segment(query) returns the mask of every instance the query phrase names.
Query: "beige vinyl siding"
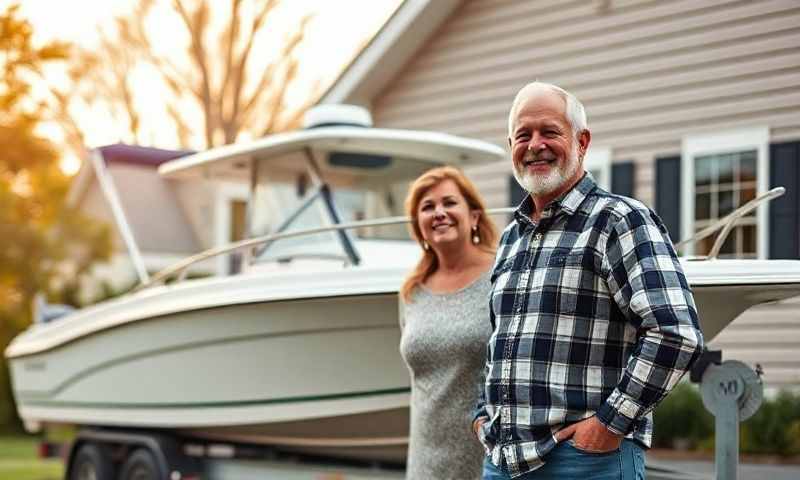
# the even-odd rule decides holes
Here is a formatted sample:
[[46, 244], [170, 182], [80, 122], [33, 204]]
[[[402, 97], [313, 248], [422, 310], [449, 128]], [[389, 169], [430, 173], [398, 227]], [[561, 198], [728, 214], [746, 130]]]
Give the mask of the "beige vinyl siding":
[[[652, 205], [656, 157], [680, 155], [683, 136], [746, 127], [769, 126], [771, 143], [800, 139], [800, 3], [796, 0], [694, 0], [648, 1], [644, 0], [564, 1], [466, 0], [371, 104], [376, 126], [435, 130], [486, 140], [506, 147], [507, 110], [518, 88], [535, 79], [556, 83], [576, 94], [586, 104], [593, 145], [611, 148], [613, 160], [636, 162], [636, 197]], [[725, 357], [763, 365], [767, 387], [800, 386], [800, 301], [756, 308], [740, 317], [710, 345], [723, 349]], [[508, 204], [509, 161], [468, 170], [491, 207]]]
[[[507, 109], [517, 89], [534, 78], [556, 83], [574, 92], [586, 105], [594, 145], [611, 147], [614, 161], [634, 160], [637, 164], [636, 197], [652, 204], [653, 162], [657, 156], [679, 154], [683, 135], [740, 127], [768, 125], [773, 142], [800, 138], [800, 3], [795, 0], [749, 1], [694, 0], [680, 1], [504, 1], [474, 0], [465, 2], [372, 104], [377, 126], [429, 129], [480, 138], [505, 146]], [[511, 166], [505, 163], [469, 171], [493, 207], [507, 204], [507, 177]]]
[[[120, 202], [133, 236], [142, 254], [171, 254], [188, 255], [199, 251], [199, 246], [173, 191], [172, 183], [160, 177], [154, 167], [114, 163], [107, 166]], [[80, 210], [88, 216], [108, 223], [112, 229], [114, 250], [121, 252], [128, 251], [119, 233], [114, 217], [97, 181], [93, 179], [79, 205]], [[152, 212], [158, 212], [158, 216], [154, 216]]]
[[800, 310], [800, 298], [757, 307], [746, 312], [725, 329], [710, 343], [709, 348], [723, 350], [723, 360], [734, 359], [742, 361], [752, 366], [759, 365], [763, 368], [764, 374], [763, 379], [767, 387], [778, 388], [785, 387], [796, 388], [800, 387], [800, 361], [798, 357], [800, 349], [800, 319], [797, 314]]

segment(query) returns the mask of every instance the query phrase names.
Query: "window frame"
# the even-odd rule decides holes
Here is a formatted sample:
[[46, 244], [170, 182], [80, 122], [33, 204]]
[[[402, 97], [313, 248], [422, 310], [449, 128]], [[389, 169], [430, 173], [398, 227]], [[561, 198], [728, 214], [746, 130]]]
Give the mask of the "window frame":
[[[233, 204], [231, 204], [235, 201], [249, 202], [249, 190], [247, 185], [228, 182], [219, 182], [216, 186], [215, 191], [213, 233], [213, 243], [215, 247], [230, 244], [231, 233], [231, 223]], [[216, 256], [216, 275], [227, 275], [230, 271], [230, 258], [232, 254]], [[245, 236], [249, 234], [246, 224], [245, 229]]]
[[[681, 171], [681, 229], [685, 238], [689, 238], [695, 234], [695, 157], [700, 156], [733, 153], [749, 150], [756, 150], [756, 196], [762, 195], [769, 189], [769, 128], [765, 126], [757, 127], [743, 128], [689, 135], [684, 136], [682, 140]], [[759, 260], [768, 258], [769, 238], [769, 203], [758, 206], [756, 213], [756, 223], [757, 233], [756, 256]], [[685, 255], [695, 255], [695, 245], [692, 241], [684, 249]]]
[[602, 188], [607, 191], [611, 191], [612, 179], [611, 180], [612, 170], [612, 152], [610, 147], [604, 146], [599, 146], [595, 147], [590, 145], [584, 157], [583, 164], [584, 170], [588, 172], [594, 169], [600, 170], [603, 178], [595, 178], [596, 183]]

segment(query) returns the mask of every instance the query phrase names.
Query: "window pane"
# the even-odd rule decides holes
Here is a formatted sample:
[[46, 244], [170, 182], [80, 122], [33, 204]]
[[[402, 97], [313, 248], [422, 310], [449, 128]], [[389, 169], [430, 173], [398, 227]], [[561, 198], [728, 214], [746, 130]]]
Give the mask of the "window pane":
[[229, 239], [231, 241], [236, 241], [244, 239], [246, 234], [245, 232], [247, 203], [245, 201], [233, 200], [230, 205], [231, 210], [229, 232], [230, 232]]
[[705, 238], [697, 242], [696, 241], [695, 254], [699, 256], [706, 255], [708, 254], [714, 242], [715, 234]]
[[738, 229], [733, 229], [725, 240], [720, 251], [720, 256], [724, 255], [731, 256], [735, 254], [736, 237]]
[[748, 151], [746, 152], [742, 152], [740, 156], [740, 172], [739, 181], [743, 182], [756, 180], [756, 151]]
[[[755, 187], [748, 187], [742, 188], [739, 192], [739, 206], [743, 205], [749, 201], [754, 199], [756, 196], [756, 191]], [[757, 210], [753, 210], [746, 215], [748, 216], [755, 216]]]
[[704, 156], [702, 157], [697, 157], [695, 161], [695, 182], [696, 186], [711, 185], [712, 172], [714, 160], [714, 156]]
[[720, 191], [718, 198], [719, 203], [718, 210], [718, 219], [732, 212], [734, 208], [734, 192], [731, 190], [727, 190], [725, 191]]
[[711, 218], [710, 216], [711, 214], [710, 210], [711, 208], [711, 193], [704, 193], [696, 195], [695, 202], [695, 219], [700, 220]]
[[[757, 150], [745, 150], [724, 154], [695, 156], [694, 169], [695, 178], [694, 205], [695, 222], [694, 227], [696, 231], [720, 218], [730, 214], [736, 209], [755, 198], [757, 191]], [[755, 258], [757, 249], [757, 227], [754, 220], [758, 214], [754, 211], [738, 221], [736, 226], [727, 237], [718, 255], [722, 258]], [[717, 238], [717, 234], [695, 243], [694, 252], [698, 255], [707, 255]]]
[[718, 169], [718, 183], [723, 184], [728, 183], [732, 183], [734, 178], [734, 155], [727, 154], [729, 155], [723, 155], [718, 157], [717, 167]]
[[756, 254], [756, 227], [752, 225], [741, 226], [742, 243], [743, 247], [743, 253], [748, 254]]

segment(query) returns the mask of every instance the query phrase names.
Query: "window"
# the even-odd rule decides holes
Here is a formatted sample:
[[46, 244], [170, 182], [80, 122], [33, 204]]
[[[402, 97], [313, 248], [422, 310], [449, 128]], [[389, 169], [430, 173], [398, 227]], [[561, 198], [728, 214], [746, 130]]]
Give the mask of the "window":
[[[217, 182], [214, 186], [214, 203], [213, 246], [219, 246], [226, 245], [234, 241], [247, 237], [246, 227], [248, 190], [247, 185], [224, 182]], [[240, 264], [239, 253], [215, 256], [217, 274], [222, 275], [235, 271]]]
[[[683, 143], [683, 231], [692, 234], [714, 223], [767, 190], [768, 132], [767, 128], [759, 128], [687, 137]], [[719, 258], [766, 258], [766, 206], [761, 206], [755, 211], [737, 220], [720, 251]], [[717, 237], [716, 233], [688, 247], [687, 253], [694, 255], [708, 255]]]
[[[229, 202], [230, 208], [230, 224], [229, 228], [230, 234], [230, 242], [234, 242], [245, 239], [246, 233], [246, 224], [247, 202], [243, 200], [234, 199]], [[228, 272], [234, 272], [239, 271], [242, 259], [242, 254], [238, 252], [229, 255], [229, 263]]]
[[584, 169], [591, 174], [598, 185], [609, 192], [611, 188], [611, 150], [607, 147], [594, 147], [590, 146], [584, 158]]

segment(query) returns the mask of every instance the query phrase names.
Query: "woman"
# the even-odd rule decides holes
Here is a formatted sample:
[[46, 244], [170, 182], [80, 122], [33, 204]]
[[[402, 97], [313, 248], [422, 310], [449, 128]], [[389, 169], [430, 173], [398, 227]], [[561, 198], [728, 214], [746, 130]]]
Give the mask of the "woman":
[[488, 315], [489, 276], [494, 257], [497, 235], [475, 186], [459, 171], [451, 167], [441, 167], [426, 172], [412, 184], [406, 202], [406, 213], [412, 218], [411, 233], [423, 249], [422, 257], [401, 288], [401, 320], [402, 334], [400, 349], [412, 375], [410, 439], [406, 477], [410, 479], [477, 479], [481, 477], [484, 452], [471, 429], [471, 415], [476, 402], [485, 356], [485, 346], [491, 333]]

